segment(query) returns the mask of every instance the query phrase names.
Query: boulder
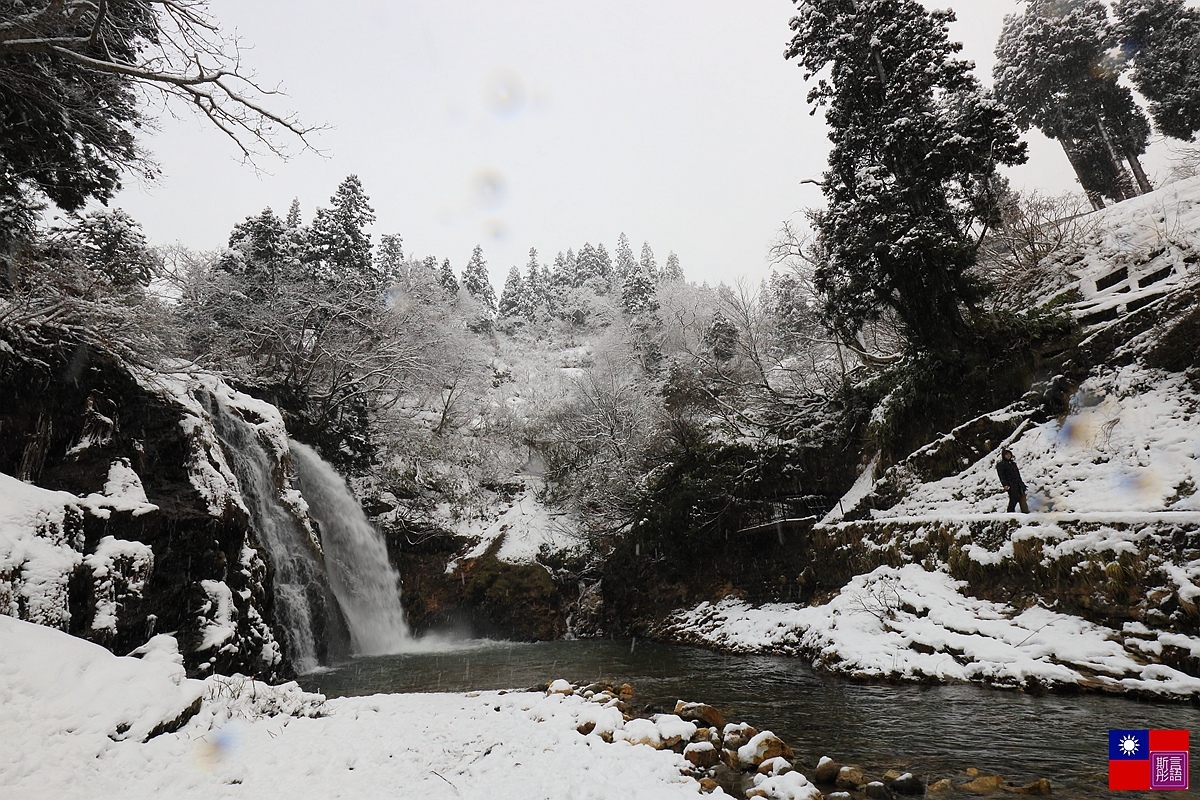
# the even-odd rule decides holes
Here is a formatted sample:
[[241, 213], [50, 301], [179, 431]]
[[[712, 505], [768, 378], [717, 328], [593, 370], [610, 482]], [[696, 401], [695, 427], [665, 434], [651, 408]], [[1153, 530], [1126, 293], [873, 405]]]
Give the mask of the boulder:
[[713, 707], [702, 703], [689, 703], [679, 700], [675, 705], [674, 713], [683, 719], [693, 721], [701, 722], [706, 726], [720, 729], [725, 727], [725, 721], [720, 711]]
[[690, 741], [698, 727], [692, 722], [684, 720], [673, 714], [659, 714], [654, 716], [654, 721], [658, 728], [663, 748], [673, 748], [681, 742]]
[[653, 721], [644, 719], [632, 719], [625, 724], [624, 729], [625, 739], [632, 744], [643, 744], [659, 750], [663, 745], [658, 727]]
[[571, 683], [563, 679], [557, 679], [550, 683], [547, 688], [547, 694], [556, 694], [569, 695], [574, 693], [574, 688]]
[[943, 794], [952, 792], [954, 787], [950, 779], [941, 779], [927, 786], [927, 792], [930, 794]]
[[769, 731], [764, 731], [754, 736], [749, 742], [738, 749], [738, 759], [745, 767], [756, 768], [765, 761], [776, 758], [793, 759], [794, 755], [793, 749]]
[[748, 724], [742, 723], [732, 723], [724, 726], [723, 733], [723, 743], [726, 748], [736, 750], [750, 741], [754, 736], [758, 735], [759, 731]]
[[836, 762], [827, 756], [822, 756], [818, 762], [813, 776], [814, 782], [822, 784], [834, 784], [842, 767]]
[[871, 800], [894, 800], [894, 796], [885, 784], [880, 781], [873, 781], [866, 784], [863, 790], [865, 797]]
[[839, 771], [835, 780], [835, 784], [837, 788], [846, 789], [857, 789], [866, 784], [867, 782], [865, 775], [859, 767], [853, 766], [843, 766]]
[[694, 766], [702, 768], [714, 767], [720, 760], [720, 751], [710, 742], [689, 743], [684, 749], [683, 755], [686, 760]]
[[925, 793], [925, 787], [924, 783], [910, 772], [906, 772], [890, 779], [885, 775], [885, 782], [892, 791], [897, 794], [908, 795], [920, 795]]
[[775, 757], [763, 761], [758, 767], [757, 772], [763, 775], [779, 775], [788, 773], [794, 771], [792, 763], [783, 757]]

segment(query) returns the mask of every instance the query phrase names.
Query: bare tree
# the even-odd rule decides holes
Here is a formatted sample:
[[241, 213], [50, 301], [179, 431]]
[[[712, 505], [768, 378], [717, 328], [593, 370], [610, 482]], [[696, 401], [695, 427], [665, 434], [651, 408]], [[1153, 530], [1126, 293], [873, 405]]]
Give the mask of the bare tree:
[[1089, 215], [1090, 204], [1084, 195], [1073, 193], [1053, 195], [1033, 191], [1014, 195], [1002, 208], [1000, 223], [981, 245], [976, 271], [996, 289], [995, 302], [1000, 305], [1026, 305], [1039, 291], [1052, 256], [1063, 255], [1081, 245], [1094, 227], [1093, 220]]
[[0, 137], [0, 194], [12, 197], [21, 185], [35, 185], [60, 206], [73, 211], [91, 197], [106, 201], [118, 187], [120, 171], [149, 166], [145, 155], [136, 144], [135, 129], [148, 121], [144, 101], [157, 94], [170, 107], [180, 100], [229, 137], [249, 161], [261, 154], [287, 155], [286, 138], [308, 147], [307, 136], [314, 131], [292, 115], [272, 109], [270, 102], [279, 88], [261, 83], [243, 64], [241, 42], [222, 33], [208, 13], [208, 0], [0, 0], [0, 107], [5, 109], [5, 131]]

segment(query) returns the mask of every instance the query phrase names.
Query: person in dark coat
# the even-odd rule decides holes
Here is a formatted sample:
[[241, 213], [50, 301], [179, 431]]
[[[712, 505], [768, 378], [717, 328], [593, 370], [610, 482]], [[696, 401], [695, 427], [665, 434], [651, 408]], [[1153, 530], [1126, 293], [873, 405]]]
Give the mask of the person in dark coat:
[[1002, 452], [1002, 457], [997, 466], [997, 471], [1002, 484], [1008, 493], [1009, 500], [1007, 508], [1007, 513], [1012, 513], [1017, 505], [1021, 508], [1022, 513], [1029, 513], [1027, 502], [1027, 488], [1021, 477], [1018, 466], [1013, 459], [1013, 452], [1006, 448]]

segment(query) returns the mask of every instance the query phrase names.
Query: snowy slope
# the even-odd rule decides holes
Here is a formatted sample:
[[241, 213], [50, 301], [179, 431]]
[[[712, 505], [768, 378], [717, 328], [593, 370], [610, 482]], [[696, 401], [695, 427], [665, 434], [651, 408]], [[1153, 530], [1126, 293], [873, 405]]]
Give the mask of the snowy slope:
[[[1186, 376], [1131, 365], [1104, 371], [1085, 381], [1071, 399], [1070, 411], [1064, 417], [1026, 428], [1010, 445], [1029, 491], [1032, 510], [1051, 513], [1141, 513], [1147, 520], [1182, 513], [1200, 522], [1200, 398]], [[995, 471], [1000, 454], [995, 451], [957, 474], [932, 483], [916, 485], [894, 508], [872, 512], [875, 518], [977, 514], [1004, 511], [1008, 500]]]
[[[876, 459], [811, 535], [846, 544], [837, 552], [870, 564], [835, 595], [811, 606], [778, 603], [754, 607], [734, 597], [678, 612], [663, 627], [669, 637], [740, 652], [773, 651], [807, 656], [825, 668], [858, 676], [983, 682], [1006, 686], [1069, 684], [1091, 689], [1177, 697], [1200, 697], [1200, 641], [1195, 620], [1200, 599], [1200, 386], [1194, 374], [1150, 366], [1168, 336], [1178, 369], [1195, 362], [1194, 297], [1200, 297], [1200, 183], [1198, 177], [1094, 214], [1081, 248], [1058, 254], [1043, 264], [1042, 298], [1067, 303], [1083, 329], [1080, 349], [1096, 367], [1068, 394], [1066, 412], [1049, 420], [1022, 402], [986, 415], [990, 453], [958, 461], [956, 473], [934, 479], [922, 478], [926, 454], [978, 452], [976, 439], [954, 448], [954, 431], [879, 475]], [[1029, 490], [1031, 515], [1006, 514], [1007, 498], [996, 472], [1002, 444], [1011, 448]], [[1100, 624], [1064, 612], [1090, 613]]]

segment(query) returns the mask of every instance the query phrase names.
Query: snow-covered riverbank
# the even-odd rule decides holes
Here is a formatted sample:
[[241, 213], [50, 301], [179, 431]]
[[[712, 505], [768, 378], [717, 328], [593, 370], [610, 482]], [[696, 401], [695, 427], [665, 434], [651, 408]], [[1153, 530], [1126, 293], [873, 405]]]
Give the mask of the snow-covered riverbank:
[[[155, 639], [142, 659], [114, 656], [104, 649], [55, 630], [0, 616], [0, 739], [5, 745], [0, 765], [0, 795], [8, 800], [262, 797], [327, 798], [419, 797], [424, 798], [650, 798], [697, 797], [699, 783], [683, 773], [689, 765], [676, 753], [580, 733], [575, 729], [603, 709], [577, 696], [532, 693], [408, 694], [324, 700], [291, 684], [279, 687], [219, 675], [202, 681], [186, 679], [168, 637]], [[176, 731], [155, 734], [182, 714], [192, 714]]]
[[858, 577], [826, 604], [813, 606], [775, 603], [755, 607], [731, 597], [678, 613], [665, 626], [670, 638], [736, 652], [768, 652], [810, 656], [819, 667], [859, 677], [981, 682], [999, 686], [1046, 687], [1073, 684], [1081, 688], [1185, 699], [1200, 696], [1200, 680], [1162, 663], [1146, 663], [1148, 656], [1161, 654], [1164, 647], [1174, 647], [1200, 656], [1200, 640], [1180, 634], [1154, 631], [1132, 622], [1119, 631], [1037, 606], [1023, 610], [963, 594], [963, 583], [942, 572], [929, 572], [916, 564], [900, 568], [882, 567]]

